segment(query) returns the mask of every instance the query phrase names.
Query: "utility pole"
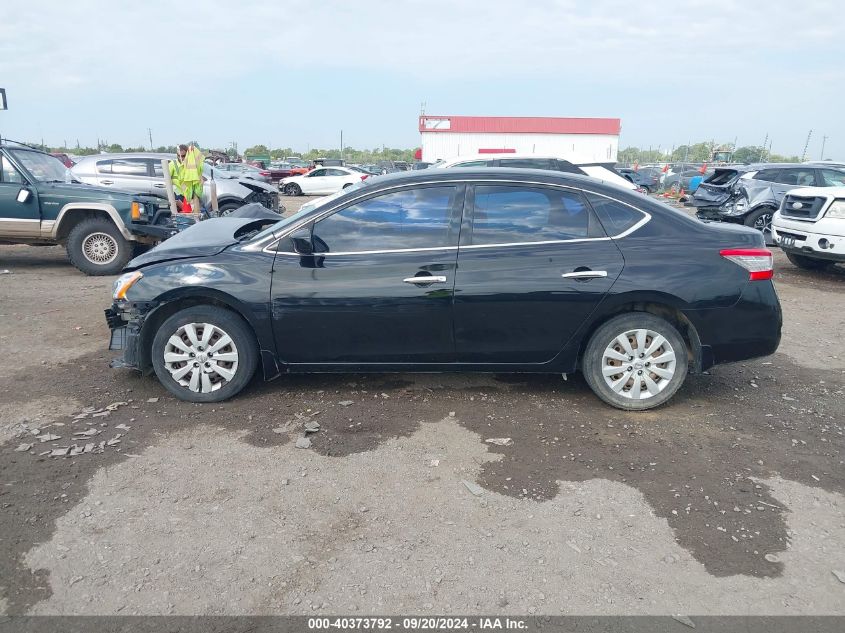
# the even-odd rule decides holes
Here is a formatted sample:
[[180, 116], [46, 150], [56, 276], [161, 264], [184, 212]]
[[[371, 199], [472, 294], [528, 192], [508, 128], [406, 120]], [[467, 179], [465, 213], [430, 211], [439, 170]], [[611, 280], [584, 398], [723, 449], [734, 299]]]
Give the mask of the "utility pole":
[[824, 148], [826, 143], [826, 139], [829, 137], [827, 135], [823, 135], [822, 139], [822, 143], [820, 156], [820, 160], [824, 160]]
[[148, 128], [148, 132], [150, 145], [150, 151], [154, 150], [153, 149], [153, 142], [151, 132], [151, 128]]
[[340, 157], [342, 161], [343, 159], [343, 151], [344, 153], [343, 146], [343, 130], [340, 130]]
[[769, 138], [768, 132], [767, 132], [762, 145], [759, 156], [758, 161], [762, 163], [764, 155], [765, 154], [766, 148]]
[[808, 147], [812, 133], [812, 129], [811, 129], [808, 134], [802, 154], [801, 158], [801, 162], [804, 162], [806, 158], [806, 155]]

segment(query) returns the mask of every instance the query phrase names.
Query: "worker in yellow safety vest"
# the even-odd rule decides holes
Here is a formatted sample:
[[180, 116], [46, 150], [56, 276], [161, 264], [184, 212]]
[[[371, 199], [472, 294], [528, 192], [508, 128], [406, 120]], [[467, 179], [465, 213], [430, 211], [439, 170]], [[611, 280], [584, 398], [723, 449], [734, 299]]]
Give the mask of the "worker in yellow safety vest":
[[200, 207], [200, 201], [203, 191], [203, 173], [204, 158], [199, 149], [192, 145], [180, 144], [178, 150], [178, 161], [171, 161], [169, 166], [171, 179], [173, 183], [176, 196], [184, 198], [191, 206], [194, 213], [199, 213]]

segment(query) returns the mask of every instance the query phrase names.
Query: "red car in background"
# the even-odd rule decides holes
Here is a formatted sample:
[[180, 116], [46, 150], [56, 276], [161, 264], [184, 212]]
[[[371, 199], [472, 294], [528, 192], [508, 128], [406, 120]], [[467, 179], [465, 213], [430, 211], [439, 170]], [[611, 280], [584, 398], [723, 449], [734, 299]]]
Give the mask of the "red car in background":
[[71, 160], [66, 153], [52, 152], [51, 155], [55, 157], [61, 161], [66, 168], [72, 168], [74, 164]]
[[300, 175], [311, 171], [307, 168], [299, 167], [289, 163], [272, 161], [269, 166], [265, 167], [263, 161], [250, 161], [246, 163], [260, 170], [261, 175], [267, 177], [271, 183], [276, 184], [283, 179], [292, 176]]

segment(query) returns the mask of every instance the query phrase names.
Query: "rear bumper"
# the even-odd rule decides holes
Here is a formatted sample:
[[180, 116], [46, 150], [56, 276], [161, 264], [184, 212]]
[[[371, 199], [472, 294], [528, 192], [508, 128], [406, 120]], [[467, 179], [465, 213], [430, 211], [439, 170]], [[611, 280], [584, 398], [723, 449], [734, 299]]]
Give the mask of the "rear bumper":
[[739, 361], [773, 354], [779, 346], [782, 326], [782, 311], [772, 280], [748, 282], [738, 302], [731, 307], [689, 311], [684, 312], [696, 328], [703, 350], [709, 348], [711, 364], [715, 364]]

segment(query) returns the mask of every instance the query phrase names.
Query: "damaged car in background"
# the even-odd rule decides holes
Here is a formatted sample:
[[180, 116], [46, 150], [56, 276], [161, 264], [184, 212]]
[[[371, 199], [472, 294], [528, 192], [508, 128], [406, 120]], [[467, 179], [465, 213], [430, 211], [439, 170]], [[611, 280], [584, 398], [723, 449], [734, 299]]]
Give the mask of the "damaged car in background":
[[713, 174], [701, 184], [692, 196], [691, 206], [695, 207], [698, 219], [738, 223], [761, 230], [768, 244], [772, 244], [771, 229], [772, 219], [787, 192], [800, 187], [825, 187], [840, 184], [845, 176], [845, 169], [823, 168], [806, 164], [755, 164], [718, 167]]
[[[175, 154], [159, 153], [122, 153], [118, 154], [100, 154], [83, 157], [72, 169], [72, 174], [82, 182], [106, 188], [135, 193], [140, 193], [167, 198], [161, 160], [176, 160]], [[202, 203], [206, 208], [210, 207], [210, 179], [216, 182], [219, 213], [225, 215], [246, 204], [258, 203], [272, 210], [279, 210], [279, 194], [275, 187], [263, 182], [241, 177], [237, 174], [206, 163], [203, 168], [204, 181]]]

